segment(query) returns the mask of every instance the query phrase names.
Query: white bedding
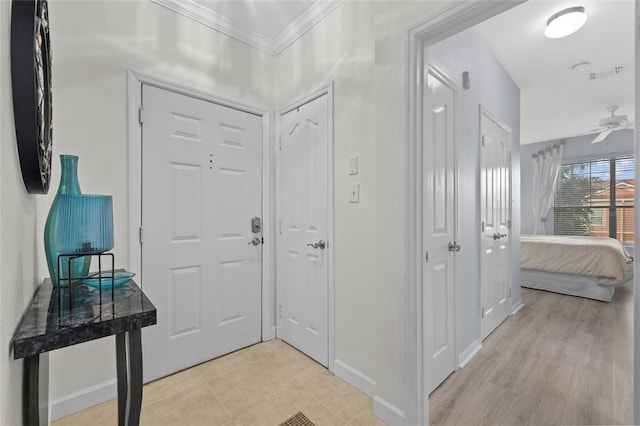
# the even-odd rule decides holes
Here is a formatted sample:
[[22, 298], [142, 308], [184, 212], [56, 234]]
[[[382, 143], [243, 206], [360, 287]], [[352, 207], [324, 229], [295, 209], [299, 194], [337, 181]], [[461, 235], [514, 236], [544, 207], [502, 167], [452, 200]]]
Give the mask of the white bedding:
[[622, 246], [617, 240], [609, 238], [593, 237], [570, 236], [521, 235], [521, 268], [524, 269], [571, 274], [586, 275], [601, 278], [598, 285], [611, 286], [623, 285], [632, 275], [632, 259], [626, 256]]

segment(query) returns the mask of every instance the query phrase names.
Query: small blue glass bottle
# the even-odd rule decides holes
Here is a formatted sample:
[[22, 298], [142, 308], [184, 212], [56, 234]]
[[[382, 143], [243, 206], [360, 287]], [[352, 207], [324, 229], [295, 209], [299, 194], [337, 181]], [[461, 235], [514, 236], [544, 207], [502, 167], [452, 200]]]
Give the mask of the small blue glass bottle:
[[[46, 260], [51, 279], [54, 286], [59, 286], [58, 277], [58, 257], [59, 253], [56, 249], [56, 232], [58, 223], [59, 205], [59, 201], [60, 195], [67, 194], [81, 194], [77, 173], [78, 157], [73, 155], [60, 155], [61, 163], [61, 178], [59, 187], [52, 204], [46, 221], [44, 233], [44, 243]], [[87, 277], [90, 266], [91, 256], [84, 256], [83, 258], [73, 260], [72, 265], [72, 277]], [[68, 262], [64, 261], [62, 267], [60, 278], [69, 278]], [[69, 281], [62, 281], [62, 286], [67, 286]]]

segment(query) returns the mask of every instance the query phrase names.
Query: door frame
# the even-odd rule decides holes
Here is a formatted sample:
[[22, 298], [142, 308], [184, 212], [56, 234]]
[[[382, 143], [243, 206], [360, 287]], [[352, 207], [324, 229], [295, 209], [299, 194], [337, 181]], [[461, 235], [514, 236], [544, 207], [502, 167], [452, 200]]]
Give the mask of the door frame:
[[[482, 142], [482, 119], [483, 115], [492, 121], [509, 135], [509, 142], [510, 158], [513, 151], [513, 138], [512, 129], [503, 122], [498, 116], [494, 114], [480, 102], [478, 109], [478, 142]], [[483, 234], [481, 230], [477, 248], [479, 254], [478, 259], [478, 274], [480, 281], [478, 307], [480, 312], [482, 308], [482, 298], [483, 294], [482, 277], [482, 242]], [[481, 194], [482, 182], [481, 183], [482, 165], [482, 157], [481, 150], [477, 160], [477, 172], [476, 179], [477, 184], [476, 188], [477, 194]], [[510, 163], [509, 174], [509, 200], [513, 200], [512, 194], [513, 184], [513, 165]], [[509, 287], [508, 300], [509, 313], [505, 319], [514, 314], [512, 302], [512, 291]], [[513, 216], [513, 202], [509, 203], [509, 220], [512, 224]], [[513, 236], [511, 232], [512, 228], [510, 226], [509, 231], [509, 238], [511, 254], [513, 249]], [[477, 217], [481, 219], [481, 203], [477, 203], [476, 212]], [[482, 334], [482, 322], [483, 318], [481, 316], [480, 323], [479, 339], [481, 343], [483, 341]], [[512, 269], [510, 264], [508, 268], [509, 280], [513, 279]], [[490, 333], [485, 338], [492, 334]]]
[[405, 345], [404, 349], [405, 371], [404, 381], [405, 385], [404, 425], [429, 424], [429, 404], [425, 393], [424, 372], [423, 311], [422, 300], [423, 296], [422, 279], [424, 266], [422, 244], [422, 211], [423, 195], [422, 169], [423, 165], [421, 139], [423, 122], [421, 98], [423, 91], [422, 77], [424, 73], [424, 65], [427, 61], [425, 51], [428, 46], [456, 34], [526, 1], [518, 0], [506, 2], [498, 2], [490, 0], [459, 0], [408, 29], [405, 45], [406, 58], [405, 93], [407, 117], [405, 139], [405, 276], [404, 280], [405, 314]]
[[262, 236], [266, 242], [262, 247], [261, 284], [261, 327], [262, 341], [272, 340], [276, 336], [271, 327], [271, 303], [270, 296], [272, 287], [271, 272], [272, 246], [271, 193], [270, 194], [271, 182], [270, 116], [268, 111], [249, 106], [235, 101], [185, 86], [181, 84], [140, 73], [132, 70], [127, 70], [127, 118], [129, 211], [129, 266], [132, 271], [137, 273], [140, 287], [143, 288], [144, 278], [142, 272], [142, 246], [140, 242], [140, 233], [142, 217], [142, 136], [140, 121], [143, 115], [141, 108], [142, 102], [142, 85], [147, 85], [259, 116], [262, 120], [262, 189], [261, 194]]
[[[275, 157], [275, 223], [277, 224], [280, 217], [281, 201], [281, 189], [282, 185], [281, 178], [281, 151], [279, 147], [282, 137], [282, 116], [287, 113], [322, 96], [327, 95], [328, 114], [327, 127], [328, 144], [327, 181], [327, 219], [328, 251], [327, 255], [328, 269], [328, 370], [334, 373], [335, 347], [335, 295], [334, 272], [335, 235], [334, 230], [334, 159], [334, 103], [333, 98], [334, 84], [332, 80], [331, 82], [317, 89], [306, 96], [278, 110], [276, 117], [276, 139], [277, 143]], [[279, 300], [281, 300], [280, 287], [276, 286], [276, 306], [275, 320], [277, 337], [280, 319], [277, 310]], [[281, 260], [277, 248], [275, 253], [276, 261], [276, 282], [279, 273], [282, 269]]]
[[[454, 235], [453, 240], [459, 243], [459, 231], [460, 227], [459, 212], [459, 161], [458, 157], [459, 151], [458, 124], [458, 88], [454, 81], [442, 70], [434, 64], [428, 63], [428, 57], [424, 56], [427, 73], [431, 73], [454, 93], [454, 145], [453, 149], [454, 161], [454, 224]], [[451, 374], [459, 368], [459, 320], [459, 275], [458, 271], [459, 263], [458, 256], [454, 253], [453, 266], [454, 277], [453, 302], [454, 317], [453, 324], [454, 343], [453, 347], [455, 368]], [[417, 207], [420, 211], [415, 213], [420, 221], [420, 233], [421, 237], [419, 251], [422, 257], [425, 252], [425, 243], [423, 234], [424, 215], [423, 204], [424, 200], [423, 164], [424, 159], [422, 156], [419, 161], [421, 166], [418, 170], [421, 190], [421, 202]], [[423, 367], [423, 395], [427, 396], [427, 369]], [[424, 289], [424, 263], [421, 262], [420, 279], [422, 290]], [[418, 106], [420, 110], [420, 123], [424, 125], [422, 100], [418, 99]], [[422, 327], [425, 332], [425, 322], [428, 316], [422, 314]], [[420, 156], [425, 154], [421, 143], [419, 143]], [[421, 90], [427, 90], [423, 92], [428, 96], [428, 89], [421, 83]], [[420, 300], [421, 309], [424, 313], [424, 301]], [[423, 142], [422, 133], [422, 126], [419, 135]], [[423, 357], [426, 350], [422, 347]]]

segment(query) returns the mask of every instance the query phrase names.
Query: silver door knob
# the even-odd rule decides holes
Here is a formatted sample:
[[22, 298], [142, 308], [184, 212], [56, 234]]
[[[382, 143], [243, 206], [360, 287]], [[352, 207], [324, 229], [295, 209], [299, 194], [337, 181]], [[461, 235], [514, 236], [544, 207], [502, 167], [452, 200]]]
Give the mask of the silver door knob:
[[315, 249], [325, 249], [326, 247], [326, 242], [323, 240], [321, 240], [316, 243], [310, 243], [306, 245], [309, 246]]
[[496, 233], [493, 234], [493, 239], [496, 240], [500, 239], [501, 235], [502, 234]]
[[253, 237], [253, 238], [248, 244], [248, 245], [252, 245], [256, 246], [262, 243], [260, 238], [256, 236], [257, 237]]
[[461, 246], [454, 241], [448, 243], [448, 250], [451, 252], [459, 252], [461, 247]]

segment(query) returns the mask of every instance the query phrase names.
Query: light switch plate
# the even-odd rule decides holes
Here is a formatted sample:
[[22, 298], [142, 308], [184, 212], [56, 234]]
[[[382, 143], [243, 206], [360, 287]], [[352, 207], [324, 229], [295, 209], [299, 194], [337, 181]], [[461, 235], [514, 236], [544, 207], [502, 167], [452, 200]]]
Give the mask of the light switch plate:
[[359, 183], [352, 183], [350, 184], [350, 188], [349, 201], [352, 203], [359, 203]]
[[350, 175], [354, 175], [358, 174], [358, 158], [357, 156], [355, 157], [351, 157], [349, 161], [349, 173]]

